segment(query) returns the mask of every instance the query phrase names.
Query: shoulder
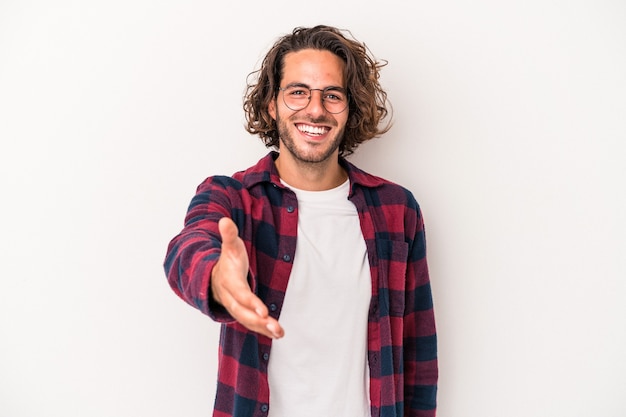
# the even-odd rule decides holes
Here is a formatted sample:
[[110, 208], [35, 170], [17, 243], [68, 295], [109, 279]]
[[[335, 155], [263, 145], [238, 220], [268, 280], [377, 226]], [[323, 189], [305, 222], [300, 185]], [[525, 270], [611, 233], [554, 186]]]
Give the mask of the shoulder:
[[372, 174], [365, 171], [346, 161], [342, 161], [342, 165], [347, 169], [350, 180], [354, 187], [354, 191], [360, 190], [366, 194], [372, 205], [398, 206], [402, 206], [408, 209], [419, 211], [419, 205], [412, 191], [405, 187], [399, 184], [389, 180]]
[[251, 187], [260, 182], [271, 182], [275, 174], [274, 161], [275, 154], [271, 152], [261, 159], [254, 165], [246, 169], [238, 171], [230, 176], [224, 175], [216, 175], [208, 177], [199, 185], [198, 190], [202, 189], [219, 188], [238, 191]]
[[216, 175], [205, 178], [198, 186], [197, 189], [197, 193], [207, 192], [212, 190], [216, 190], [233, 191], [237, 192], [242, 190], [243, 186], [242, 182], [233, 176], [219, 175]]

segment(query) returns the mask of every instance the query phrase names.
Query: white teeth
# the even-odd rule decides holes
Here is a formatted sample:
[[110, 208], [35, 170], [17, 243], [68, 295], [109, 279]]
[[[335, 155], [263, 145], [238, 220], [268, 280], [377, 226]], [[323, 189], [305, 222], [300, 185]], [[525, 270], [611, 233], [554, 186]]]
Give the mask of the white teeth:
[[307, 125], [298, 125], [297, 127], [301, 132], [314, 135], [321, 135], [327, 132], [327, 128]]

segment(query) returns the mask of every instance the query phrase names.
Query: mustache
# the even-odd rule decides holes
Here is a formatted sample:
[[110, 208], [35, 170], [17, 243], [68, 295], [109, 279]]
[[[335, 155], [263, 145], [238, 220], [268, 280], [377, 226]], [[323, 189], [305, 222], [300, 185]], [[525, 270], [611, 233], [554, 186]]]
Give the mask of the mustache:
[[338, 126], [337, 120], [331, 117], [327, 117], [327, 115], [323, 114], [316, 118], [311, 117], [307, 114], [300, 115], [298, 111], [295, 114], [289, 115], [285, 118], [277, 110], [276, 117], [276, 123], [278, 124], [282, 121], [289, 121], [293, 123], [298, 123], [323, 124], [334, 127]]
[[337, 121], [333, 119], [328, 118], [324, 116], [320, 116], [319, 118], [312, 118], [308, 117], [302, 118], [298, 118], [298, 121], [303, 123], [318, 124], [323, 124], [333, 126], [337, 126]]

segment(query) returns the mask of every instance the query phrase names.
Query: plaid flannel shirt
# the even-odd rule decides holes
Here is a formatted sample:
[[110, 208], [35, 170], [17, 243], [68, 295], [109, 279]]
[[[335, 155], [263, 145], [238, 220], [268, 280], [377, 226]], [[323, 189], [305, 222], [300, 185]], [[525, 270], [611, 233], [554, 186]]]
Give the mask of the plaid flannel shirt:
[[[254, 166], [231, 176], [210, 176], [200, 185], [188, 208], [184, 228], [169, 244], [164, 266], [169, 283], [176, 294], [203, 313], [221, 323], [217, 388], [213, 417], [267, 417], [270, 405], [270, 395], [267, 376], [268, 360], [271, 354], [271, 339], [249, 331], [235, 321], [210, 295], [210, 278], [212, 269], [219, 257], [221, 244], [217, 223], [221, 217], [227, 216], [234, 219], [249, 256], [249, 282], [252, 289], [266, 304], [272, 317], [279, 318], [295, 254], [298, 206], [295, 194], [281, 183], [274, 163], [277, 153], [271, 152]], [[372, 417], [435, 417], [438, 372], [436, 333], [429, 276], [427, 267], [424, 227], [420, 209], [412, 194], [405, 188], [366, 173], [345, 160], [339, 160], [350, 176], [349, 200], [356, 206], [367, 249], [372, 279], [372, 293], [368, 322], [368, 358], [370, 370], [370, 396]]]

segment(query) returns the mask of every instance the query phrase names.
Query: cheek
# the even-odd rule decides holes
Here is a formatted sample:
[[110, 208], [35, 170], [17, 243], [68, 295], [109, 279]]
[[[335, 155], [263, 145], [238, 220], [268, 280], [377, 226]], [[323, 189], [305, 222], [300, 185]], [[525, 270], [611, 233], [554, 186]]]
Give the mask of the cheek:
[[343, 126], [347, 126], [348, 121], [350, 121], [349, 115], [346, 111], [346, 114], [341, 117], [337, 118], [339, 125]]

